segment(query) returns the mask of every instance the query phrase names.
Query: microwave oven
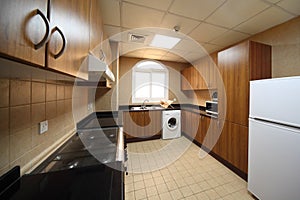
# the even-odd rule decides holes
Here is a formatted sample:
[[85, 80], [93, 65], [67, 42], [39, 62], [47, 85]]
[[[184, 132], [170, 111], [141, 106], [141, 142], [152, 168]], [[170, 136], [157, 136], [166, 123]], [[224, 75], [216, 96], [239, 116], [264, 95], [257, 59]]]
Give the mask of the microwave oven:
[[206, 112], [208, 115], [217, 117], [218, 115], [218, 102], [216, 101], [206, 101]]

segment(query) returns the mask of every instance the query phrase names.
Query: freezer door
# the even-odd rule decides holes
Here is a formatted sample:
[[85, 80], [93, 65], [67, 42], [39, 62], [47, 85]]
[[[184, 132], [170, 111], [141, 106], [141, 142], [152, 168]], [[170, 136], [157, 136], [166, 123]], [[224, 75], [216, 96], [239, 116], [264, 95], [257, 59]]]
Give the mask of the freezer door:
[[299, 115], [300, 111], [300, 103], [299, 105], [300, 97], [300, 76], [292, 77], [271, 79], [259, 80], [250, 82], [250, 109], [249, 114], [251, 118], [263, 119], [268, 121], [272, 121], [293, 126], [300, 127], [300, 119]]
[[249, 119], [249, 149], [248, 182], [248, 190], [258, 198], [265, 200], [283, 200], [281, 199], [298, 200], [300, 197], [300, 175], [299, 171], [300, 167], [300, 130], [273, 124], [262, 122], [257, 120]]

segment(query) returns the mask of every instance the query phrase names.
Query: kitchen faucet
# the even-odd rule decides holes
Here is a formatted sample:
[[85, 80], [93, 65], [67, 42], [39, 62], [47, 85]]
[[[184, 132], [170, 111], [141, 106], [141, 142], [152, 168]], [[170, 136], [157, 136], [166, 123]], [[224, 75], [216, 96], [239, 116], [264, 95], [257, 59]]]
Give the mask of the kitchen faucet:
[[145, 99], [142, 104], [141, 107], [141, 109], [145, 109], [146, 107], [145, 103], [150, 101], [147, 99]]

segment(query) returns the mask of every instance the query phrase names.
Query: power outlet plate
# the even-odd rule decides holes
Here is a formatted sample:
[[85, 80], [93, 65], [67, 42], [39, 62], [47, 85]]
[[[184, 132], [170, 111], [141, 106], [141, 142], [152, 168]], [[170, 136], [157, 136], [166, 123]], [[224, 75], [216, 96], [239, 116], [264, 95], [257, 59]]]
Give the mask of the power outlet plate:
[[40, 125], [39, 134], [42, 134], [48, 131], [48, 120], [44, 120], [46, 121], [43, 121], [39, 123]]
[[93, 109], [93, 105], [94, 104], [90, 103], [88, 105], [88, 111], [92, 111]]

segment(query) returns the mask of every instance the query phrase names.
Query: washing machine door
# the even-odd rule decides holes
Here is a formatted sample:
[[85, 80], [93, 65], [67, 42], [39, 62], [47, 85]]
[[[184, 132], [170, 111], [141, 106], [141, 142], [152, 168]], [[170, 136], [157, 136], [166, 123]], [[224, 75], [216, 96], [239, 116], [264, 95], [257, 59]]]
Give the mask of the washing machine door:
[[168, 117], [167, 124], [167, 128], [170, 130], [174, 130], [178, 128], [178, 119], [177, 119], [174, 117], [170, 117], [169, 119]]

